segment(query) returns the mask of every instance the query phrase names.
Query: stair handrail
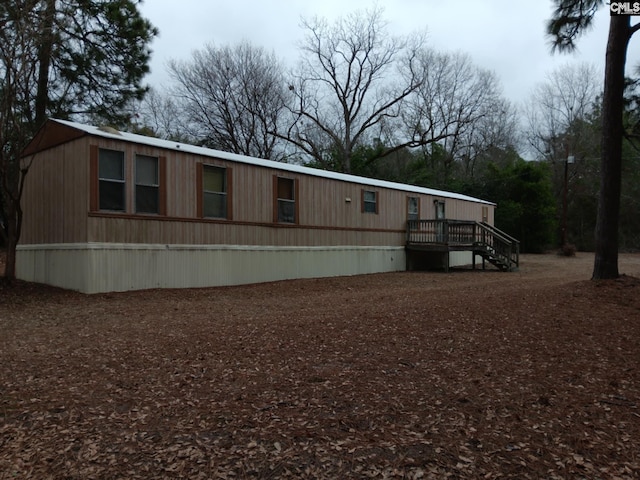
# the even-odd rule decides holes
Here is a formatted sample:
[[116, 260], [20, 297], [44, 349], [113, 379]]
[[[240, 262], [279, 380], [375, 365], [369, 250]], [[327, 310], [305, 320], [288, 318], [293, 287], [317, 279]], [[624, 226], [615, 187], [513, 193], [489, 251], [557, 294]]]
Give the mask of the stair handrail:
[[[506, 253], [502, 252], [496, 252], [494, 253], [499, 254], [505, 258], [508, 263], [508, 267], [510, 270], [513, 263], [517, 267], [519, 267], [519, 246], [520, 242], [516, 239], [508, 234], [485, 222], [478, 222], [480, 230], [490, 234], [494, 240], [498, 240], [505, 247]], [[495, 245], [490, 245], [495, 249]], [[488, 242], [480, 242], [486, 244]]]

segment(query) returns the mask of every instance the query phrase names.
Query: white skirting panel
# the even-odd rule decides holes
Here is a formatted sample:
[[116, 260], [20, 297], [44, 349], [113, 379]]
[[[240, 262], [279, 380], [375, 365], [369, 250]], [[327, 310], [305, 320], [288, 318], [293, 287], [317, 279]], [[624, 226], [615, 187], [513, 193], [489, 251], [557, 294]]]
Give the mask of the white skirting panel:
[[457, 251], [449, 253], [449, 267], [458, 267], [471, 265], [473, 263], [472, 252], [470, 251]]
[[187, 288], [255, 283], [289, 279], [352, 275], [405, 270], [405, 247], [368, 246], [285, 247], [263, 246], [123, 244], [100, 243], [76, 244], [22, 245], [17, 250], [16, 272], [19, 279], [52, 285], [88, 293], [134, 290], [156, 288]]

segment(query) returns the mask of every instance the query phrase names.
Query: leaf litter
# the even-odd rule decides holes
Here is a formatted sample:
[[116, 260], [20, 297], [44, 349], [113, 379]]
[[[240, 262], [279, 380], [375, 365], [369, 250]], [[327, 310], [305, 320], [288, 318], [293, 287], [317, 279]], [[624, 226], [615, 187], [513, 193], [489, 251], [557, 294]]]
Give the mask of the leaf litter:
[[0, 479], [31, 478], [99, 479], [104, 478], [364, 478], [637, 478], [640, 474], [640, 255], [621, 255], [621, 269], [628, 274], [615, 281], [588, 282], [593, 256], [581, 253], [575, 258], [524, 255], [519, 272], [507, 274], [494, 271], [413, 272], [288, 281], [246, 286], [180, 290], [160, 290], [88, 295], [23, 282], [0, 291]]

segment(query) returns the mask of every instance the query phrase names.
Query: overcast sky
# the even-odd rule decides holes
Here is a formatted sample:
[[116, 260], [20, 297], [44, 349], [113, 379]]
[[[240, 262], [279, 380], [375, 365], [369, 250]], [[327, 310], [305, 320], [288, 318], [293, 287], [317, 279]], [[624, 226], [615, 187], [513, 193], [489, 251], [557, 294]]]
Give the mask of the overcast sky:
[[[574, 54], [552, 54], [545, 33], [545, 24], [552, 12], [552, 1], [540, 0], [378, 0], [392, 33], [401, 34], [426, 30], [429, 44], [439, 51], [461, 51], [469, 54], [476, 65], [494, 71], [499, 77], [506, 98], [516, 103], [526, 100], [536, 83], [542, 82], [549, 73], [570, 63], [586, 61], [603, 70], [609, 18], [608, 8], [604, 5], [596, 15], [595, 27], [578, 41], [578, 51]], [[147, 80], [152, 86], [160, 87], [169, 83], [165, 65], [169, 59], [189, 59], [192, 52], [209, 43], [220, 46], [247, 40], [274, 52], [292, 67], [298, 57], [297, 45], [303, 35], [299, 22], [302, 17], [310, 18], [317, 15], [331, 21], [354, 11], [367, 9], [375, 4], [374, 0], [161, 0], [146, 0], [141, 7], [142, 12], [161, 32], [153, 43], [152, 72]], [[640, 33], [631, 42], [627, 64], [632, 67], [640, 63]], [[640, 18], [633, 17], [632, 24]]]

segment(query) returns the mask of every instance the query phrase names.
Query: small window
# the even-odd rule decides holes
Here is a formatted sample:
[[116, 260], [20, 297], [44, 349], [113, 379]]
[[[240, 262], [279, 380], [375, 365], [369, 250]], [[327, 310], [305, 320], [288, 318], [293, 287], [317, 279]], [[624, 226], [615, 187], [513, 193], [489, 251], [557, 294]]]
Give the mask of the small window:
[[124, 152], [104, 149], [99, 149], [99, 175], [99, 209], [104, 210], [125, 212], [125, 169]]
[[144, 155], [136, 155], [135, 174], [136, 181], [135, 190], [135, 203], [136, 213], [146, 213], [155, 214], [159, 213], [159, 183], [158, 158]]
[[407, 220], [419, 220], [419, 197], [407, 197]]
[[378, 213], [377, 192], [373, 191], [363, 190], [363, 212], [368, 213]]
[[227, 172], [226, 168], [207, 165], [203, 165], [203, 209], [202, 213], [204, 217], [215, 218], [227, 218]]
[[435, 219], [438, 220], [445, 220], [446, 216], [445, 215], [445, 202], [440, 200], [436, 200], [434, 201], [435, 211]]
[[281, 177], [277, 177], [277, 221], [285, 223], [296, 223], [296, 208], [295, 187], [295, 183], [294, 179]]
[[488, 223], [489, 210], [487, 206], [482, 206], [482, 222]]

